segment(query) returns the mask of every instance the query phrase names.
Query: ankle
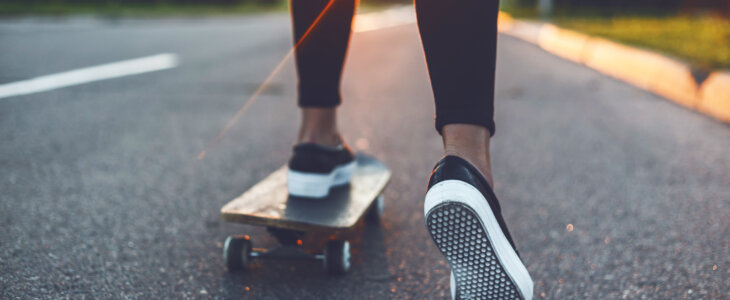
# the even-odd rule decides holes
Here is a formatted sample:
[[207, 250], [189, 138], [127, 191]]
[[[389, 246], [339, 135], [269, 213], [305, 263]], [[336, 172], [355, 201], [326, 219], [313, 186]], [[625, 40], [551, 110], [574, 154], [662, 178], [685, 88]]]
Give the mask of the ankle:
[[342, 140], [336, 125], [336, 108], [302, 108], [302, 121], [297, 139], [297, 143], [312, 143], [327, 146], [336, 146], [341, 144]]
[[457, 156], [464, 159], [477, 168], [482, 174], [490, 186], [494, 188], [489, 152], [490, 132], [484, 127], [466, 124], [450, 124], [443, 127], [444, 155], [450, 155]]
[[339, 133], [335, 131], [301, 131], [297, 139], [297, 143], [311, 143], [320, 145], [333, 147], [338, 146], [343, 143]]

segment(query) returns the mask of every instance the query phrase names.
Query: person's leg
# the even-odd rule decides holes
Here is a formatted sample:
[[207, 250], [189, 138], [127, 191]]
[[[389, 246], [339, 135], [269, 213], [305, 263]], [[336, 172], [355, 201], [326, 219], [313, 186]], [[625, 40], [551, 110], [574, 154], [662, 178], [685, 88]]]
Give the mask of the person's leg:
[[357, 0], [291, 0], [291, 13], [293, 26], [296, 64], [298, 76], [298, 104], [302, 109], [302, 119], [298, 139], [298, 143], [307, 142], [332, 146], [340, 144], [340, 139], [336, 126], [336, 107], [341, 103], [340, 90], [340, 80], [348, 46], [351, 29], [351, 24], [355, 11]]
[[321, 198], [327, 196], [331, 187], [348, 183], [356, 164], [352, 153], [342, 140], [336, 125], [336, 108], [341, 103], [340, 90], [340, 81], [351, 32], [351, 24], [358, 0], [291, 0], [291, 12], [293, 24], [296, 66], [298, 75], [298, 104], [302, 110], [302, 119], [296, 145], [288, 165], [287, 184], [289, 195], [311, 198]]
[[436, 128], [443, 138], [445, 156], [435, 166], [430, 177], [424, 207], [426, 227], [431, 237], [451, 267], [451, 285], [452, 299], [532, 299], [533, 284], [502, 217], [499, 203], [493, 189], [489, 152], [490, 137], [494, 132], [493, 112], [496, 56], [498, 0], [415, 0], [419, 26], [436, 105]]
[[491, 171], [489, 161], [489, 140], [495, 129], [493, 118], [497, 31], [498, 0], [415, 0], [419, 29], [423, 45], [436, 106], [436, 128], [443, 137], [445, 153], [460, 156], [477, 166], [491, 184]]

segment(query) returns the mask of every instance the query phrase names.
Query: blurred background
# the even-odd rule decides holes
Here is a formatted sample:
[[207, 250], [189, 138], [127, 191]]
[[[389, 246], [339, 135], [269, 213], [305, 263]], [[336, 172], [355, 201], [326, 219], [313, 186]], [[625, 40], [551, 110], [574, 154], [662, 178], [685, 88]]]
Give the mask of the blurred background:
[[[0, 299], [448, 299], [450, 269], [423, 229], [423, 202], [428, 174], [443, 152], [441, 140], [433, 126], [433, 97], [411, 1], [361, 0], [342, 80], [343, 103], [339, 110], [340, 129], [350, 146], [384, 160], [394, 173], [385, 194], [386, 208], [382, 223], [361, 225], [352, 243], [352, 270], [343, 277], [328, 277], [319, 265], [308, 262], [255, 262], [247, 272], [227, 272], [222, 259], [222, 242], [228, 235], [249, 234], [258, 248], [276, 244], [264, 229], [221, 221], [220, 207], [287, 162], [300, 123], [287, 0], [106, 0], [0, 0]], [[499, 34], [495, 115], [497, 127], [491, 146], [496, 189], [506, 221], [535, 283], [535, 299], [730, 299], [730, 34], [730, 0], [503, 0]], [[591, 57], [593, 66], [583, 60], [587, 34], [639, 49], [626, 52], [641, 55], [625, 64], [610, 51]], [[556, 34], [550, 50], [537, 40], [553, 25], [573, 32]], [[624, 74], [644, 76], [638, 85], [595, 66], [623, 68]], [[675, 88], [692, 101], [682, 102], [652, 87]], [[578, 59], [568, 59], [551, 49], [580, 54]], [[643, 62], [656, 63], [657, 69], [648, 68]]]
[[[651, 48], [688, 61], [697, 69], [708, 70], [719, 68], [730, 68], [730, 1], [718, 0], [644, 0], [640, 1], [622, 0], [615, 1], [607, 0], [502, 0], [501, 4], [502, 10], [517, 18], [550, 21], [566, 28], [612, 39], [632, 45]], [[111, 0], [101, 1], [79, 0], [5, 0], [0, 3], [0, 15], [10, 16], [29, 15], [55, 15], [90, 14], [108, 17], [144, 17], [226, 15], [245, 14], [287, 10], [287, 0]], [[362, 0], [361, 13], [391, 5], [405, 5], [413, 2], [408, 0]]]

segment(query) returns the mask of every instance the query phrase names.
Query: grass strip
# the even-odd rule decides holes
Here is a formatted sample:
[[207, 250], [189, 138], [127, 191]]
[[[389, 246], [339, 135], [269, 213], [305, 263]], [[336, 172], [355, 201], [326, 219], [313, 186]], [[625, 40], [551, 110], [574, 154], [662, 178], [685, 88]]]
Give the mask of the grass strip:
[[689, 62], [697, 68], [708, 69], [730, 69], [730, 20], [708, 15], [702, 16], [691, 16], [647, 17], [633, 16], [606, 18], [580, 18], [560, 17], [551, 21], [561, 27], [603, 37], [631, 45], [656, 50]]
[[126, 4], [122, 5], [109, 2], [81, 4], [75, 3], [61, 3], [57, 2], [47, 3], [4, 3], [0, 0], [0, 16], [47, 15], [54, 16], [77, 15], [93, 15], [105, 17], [151, 17], [198, 16], [237, 15], [281, 11], [286, 11], [289, 3], [285, 0], [279, 0], [273, 3], [246, 2], [239, 4], [226, 5], [200, 4]]

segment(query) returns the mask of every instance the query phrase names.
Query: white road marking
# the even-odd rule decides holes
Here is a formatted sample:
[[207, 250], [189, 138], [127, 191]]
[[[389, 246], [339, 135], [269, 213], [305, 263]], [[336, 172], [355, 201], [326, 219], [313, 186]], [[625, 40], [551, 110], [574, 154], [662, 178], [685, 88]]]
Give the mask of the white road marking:
[[166, 53], [156, 55], [106, 64], [63, 72], [11, 83], [4, 84], [0, 84], [0, 99], [4, 98], [35, 93], [102, 80], [157, 71], [173, 68], [178, 65], [178, 58], [176, 54]]

